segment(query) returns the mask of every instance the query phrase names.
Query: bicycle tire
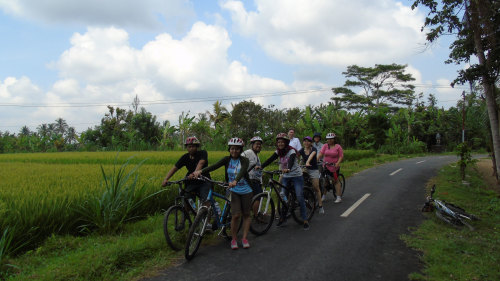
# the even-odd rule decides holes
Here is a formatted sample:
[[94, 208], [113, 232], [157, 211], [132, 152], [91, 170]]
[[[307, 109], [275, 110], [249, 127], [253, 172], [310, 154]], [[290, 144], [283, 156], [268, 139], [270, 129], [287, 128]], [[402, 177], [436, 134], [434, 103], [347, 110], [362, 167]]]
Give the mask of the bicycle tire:
[[186, 212], [182, 206], [178, 205], [174, 205], [169, 208], [165, 213], [163, 221], [163, 229], [165, 238], [167, 243], [174, 251], [178, 251], [182, 250], [186, 243], [190, 228], [193, 220], [190, 214]]
[[471, 220], [475, 220], [476, 221], [480, 219], [476, 216], [472, 214], [468, 213], [462, 208], [451, 203], [445, 203], [446, 208], [447, 207], [454, 212], [467, 219]]
[[[271, 195], [267, 193], [261, 193], [253, 197], [252, 203], [252, 211], [251, 218], [250, 231], [254, 234], [259, 236], [265, 234], [269, 230], [273, 223], [275, 214], [275, 209], [274, 202]], [[259, 209], [256, 215], [253, 211], [254, 202], [259, 202]], [[269, 205], [267, 206], [267, 210], [263, 209], [267, 204], [269, 201]]]
[[[345, 191], [345, 178], [343, 174], [338, 174], [338, 179], [336, 179], [340, 182], [341, 186], [341, 195], [342, 197]], [[333, 188], [333, 193], [335, 198], [337, 197], [336, 190], [337, 189]]]
[[[313, 190], [312, 189], [308, 187], [304, 187], [303, 191], [304, 199], [306, 207], [307, 219], [309, 221], [311, 220], [314, 214], [316, 203], [316, 197]], [[305, 223], [301, 216], [300, 211], [300, 207], [298, 201], [294, 195], [294, 201], [291, 207], [292, 211], [292, 216], [297, 223], [301, 224]]]
[[438, 210], [436, 210], [436, 216], [443, 221], [455, 227], [460, 227], [464, 225], [462, 221], [458, 219], [451, 217], [448, 215], [444, 214]]
[[202, 240], [203, 236], [204, 226], [208, 221], [209, 217], [208, 214], [208, 210], [206, 207], [202, 207], [198, 212], [192, 225], [190, 229], [189, 233], [185, 247], [185, 258], [190, 261], [195, 255], [198, 250]]

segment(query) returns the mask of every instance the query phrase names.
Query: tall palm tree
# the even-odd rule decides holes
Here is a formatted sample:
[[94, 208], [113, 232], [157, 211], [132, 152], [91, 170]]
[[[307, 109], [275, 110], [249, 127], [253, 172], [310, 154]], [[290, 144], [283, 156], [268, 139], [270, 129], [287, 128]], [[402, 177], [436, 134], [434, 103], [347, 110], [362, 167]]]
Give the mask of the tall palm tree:
[[60, 118], [59, 118], [55, 120], [55, 126], [56, 132], [62, 136], [65, 134], [69, 127], [67, 123], [64, 119]]
[[230, 117], [230, 114], [226, 107], [222, 106], [222, 104], [220, 101], [216, 101], [213, 105], [213, 115], [212, 113], [208, 111], [206, 112], [209, 117], [210, 121], [214, 124], [214, 128], [216, 128], [218, 123], [219, 124], [221, 123], [225, 120]]

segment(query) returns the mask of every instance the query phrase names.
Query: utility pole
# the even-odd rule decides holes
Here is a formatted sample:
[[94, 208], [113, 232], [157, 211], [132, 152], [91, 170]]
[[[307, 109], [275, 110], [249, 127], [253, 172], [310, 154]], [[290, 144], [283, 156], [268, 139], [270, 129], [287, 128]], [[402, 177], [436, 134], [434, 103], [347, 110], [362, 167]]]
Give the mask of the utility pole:
[[465, 141], [465, 101], [465, 91], [463, 91], [462, 94], [463, 98], [462, 115], [462, 143], [466, 142]]

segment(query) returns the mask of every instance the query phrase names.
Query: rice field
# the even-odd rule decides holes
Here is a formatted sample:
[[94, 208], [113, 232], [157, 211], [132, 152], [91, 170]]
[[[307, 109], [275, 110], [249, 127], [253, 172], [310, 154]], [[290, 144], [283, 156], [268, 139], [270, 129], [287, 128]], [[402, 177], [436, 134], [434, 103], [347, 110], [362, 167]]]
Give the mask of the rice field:
[[[39, 244], [47, 237], [53, 234], [80, 234], [81, 217], [74, 209], [82, 204], [91, 196], [97, 196], [103, 192], [103, 176], [101, 170], [101, 165], [106, 173], [110, 173], [129, 159], [131, 164], [129, 169], [144, 160], [144, 164], [138, 169], [139, 181], [150, 195], [163, 189], [160, 184], [166, 174], [185, 151], [174, 151], [172, 152], [77, 152], [53, 153], [9, 154], [0, 154], [0, 231], [7, 228], [14, 229], [14, 246], [23, 249], [28, 249]], [[173, 187], [148, 200], [146, 208], [141, 209], [142, 215], [154, 213], [168, 208], [177, 194], [177, 189]], [[357, 151], [350, 151], [346, 153], [346, 160], [372, 156], [373, 152]], [[224, 156], [228, 155], [228, 151], [210, 151], [209, 156], [209, 163], [213, 163]], [[215, 180], [224, 180], [224, 169], [219, 169], [211, 174]], [[186, 173], [185, 167], [176, 173], [172, 180], [181, 179]], [[271, 151], [261, 152], [261, 159], [265, 160], [271, 155]]]

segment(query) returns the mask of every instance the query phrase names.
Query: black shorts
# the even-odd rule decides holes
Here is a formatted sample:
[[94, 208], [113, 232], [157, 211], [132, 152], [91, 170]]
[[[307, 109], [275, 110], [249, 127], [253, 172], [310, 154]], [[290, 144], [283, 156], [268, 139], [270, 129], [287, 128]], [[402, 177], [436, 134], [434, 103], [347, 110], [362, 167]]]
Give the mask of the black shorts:
[[199, 196], [201, 202], [205, 202], [207, 200], [209, 192], [212, 187], [211, 183], [207, 182], [204, 182], [200, 184], [187, 184], [186, 187], [186, 193], [183, 195], [187, 198], [190, 198], [194, 200], [196, 199], [195, 196]]
[[260, 181], [256, 180], [250, 180], [250, 184], [249, 184], [252, 189], [254, 195], [256, 195], [263, 192], [262, 185], [262, 183]]

